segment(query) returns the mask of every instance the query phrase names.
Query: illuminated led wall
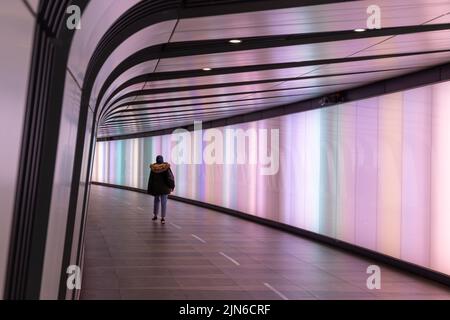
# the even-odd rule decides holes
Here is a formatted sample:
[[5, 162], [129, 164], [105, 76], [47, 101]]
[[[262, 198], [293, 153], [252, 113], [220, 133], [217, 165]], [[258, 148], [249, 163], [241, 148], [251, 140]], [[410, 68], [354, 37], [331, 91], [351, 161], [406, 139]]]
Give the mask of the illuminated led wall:
[[[229, 129], [279, 129], [279, 168], [275, 175], [261, 175], [262, 164], [173, 164], [176, 181], [176, 195], [234, 209], [329, 236], [445, 273], [450, 273], [450, 82], [425, 87], [341, 105], [218, 129], [223, 133]], [[93, 181], [146, 189], [149, 171], [148, 166], [158, 153], [170, 158], [175, 142], [170, 135], [164, 136], [98, 143]], [[224, 133], [223, 154], [232, 154]], [[209, 143], [201, 140], [196, 141], [198, 151], [204, 150]], [[252, 144], [247, 152], [258, 152], [258, 144]]]

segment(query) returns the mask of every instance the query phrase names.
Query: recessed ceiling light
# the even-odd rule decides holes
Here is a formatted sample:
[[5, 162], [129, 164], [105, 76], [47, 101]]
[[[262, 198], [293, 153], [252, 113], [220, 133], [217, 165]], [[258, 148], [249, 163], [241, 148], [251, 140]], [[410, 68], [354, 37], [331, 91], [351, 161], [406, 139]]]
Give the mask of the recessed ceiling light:
[[211, 71], [212, 69], [207, 67], [202, 69], [204, 71]]
[[356, 32], [363, 32], [367, 30], [363, 28], [362, 28], [358, 28], [353, 30]]
[[228, 41], [233, 44], [237, 44], [242, 42], [242, 40], [237, 39], [233, 39]]

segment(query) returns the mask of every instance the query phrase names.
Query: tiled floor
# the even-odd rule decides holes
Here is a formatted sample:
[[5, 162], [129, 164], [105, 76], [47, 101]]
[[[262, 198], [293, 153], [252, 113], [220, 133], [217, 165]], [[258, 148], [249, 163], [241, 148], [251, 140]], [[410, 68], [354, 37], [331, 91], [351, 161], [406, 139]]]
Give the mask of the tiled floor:
[[151, 221], [152, 198], [144, 194], [93, 185], [87, 226], [85, 266], [81, 299], [305, 299], [450, 299], [450, 288], [381, 265], [381, 290], [370, 290], [366, 288], [367, 267], [375, 262], [334, 249], [290, 234], [217, 212], [169, 200], [167, 221], [166, 225]]

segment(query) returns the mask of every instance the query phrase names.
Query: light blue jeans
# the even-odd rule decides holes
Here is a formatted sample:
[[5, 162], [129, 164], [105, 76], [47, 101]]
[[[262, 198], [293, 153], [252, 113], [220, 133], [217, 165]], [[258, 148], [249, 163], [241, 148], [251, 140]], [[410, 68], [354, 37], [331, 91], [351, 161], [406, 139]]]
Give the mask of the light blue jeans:
[[167, 204], [168, 195], [158, 195], [154, 196], [154, 208], [153, 212], [155, 216], [158, 216], [159, 208], [160, 202], [161, 204], [161, 217], [164, 218], [165, 218], [166, 214], [166, 210]]

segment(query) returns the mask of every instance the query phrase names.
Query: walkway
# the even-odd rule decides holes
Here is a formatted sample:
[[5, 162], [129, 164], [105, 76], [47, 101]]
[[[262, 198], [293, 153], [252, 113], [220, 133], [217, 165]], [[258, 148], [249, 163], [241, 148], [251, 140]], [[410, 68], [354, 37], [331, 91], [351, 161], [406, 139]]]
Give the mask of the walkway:
[[83, 277], [82, 299], [305, 299], [450, 299], [450, 288], [380, 265], [382, 272], [382, 289], [370, 290], [366, 288], [367, 267], [375, 262], [277, 230], [217, 212], [170, 200], [166, 226], [151, 220], [152, 197], [140, 193], [93, 185], [91, 191], [89, 216], [87, 224], [85, 267]]

